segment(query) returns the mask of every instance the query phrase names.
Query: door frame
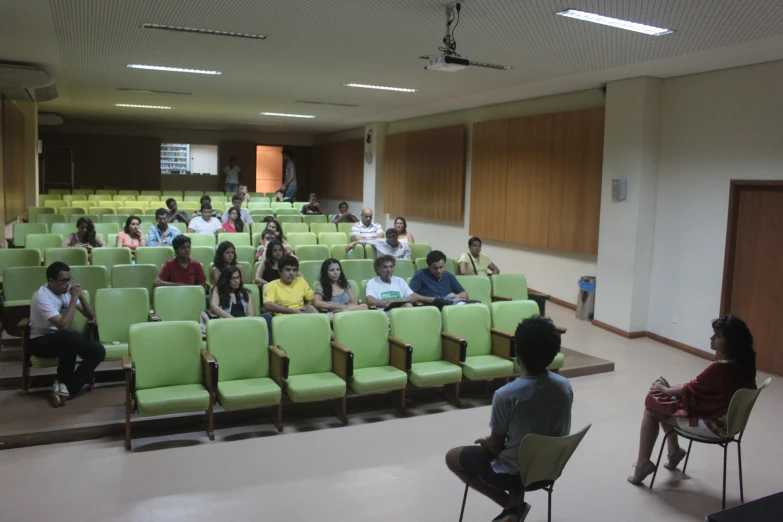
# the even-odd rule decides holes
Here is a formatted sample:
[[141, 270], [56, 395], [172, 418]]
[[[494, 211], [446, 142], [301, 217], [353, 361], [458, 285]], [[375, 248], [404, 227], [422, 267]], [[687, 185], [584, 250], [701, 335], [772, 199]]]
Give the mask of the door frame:
[[749, 188], [772, 187], [783, 187], [783, 180], [731, 180], [729, 202], [727, 232], [725, 247], [723, 276], [720, 307], [720, 316], [728, 314], [731, 308], [731, 299], [733, 288], [733, 279], [735, 260], [740, 196], [742, 191]]

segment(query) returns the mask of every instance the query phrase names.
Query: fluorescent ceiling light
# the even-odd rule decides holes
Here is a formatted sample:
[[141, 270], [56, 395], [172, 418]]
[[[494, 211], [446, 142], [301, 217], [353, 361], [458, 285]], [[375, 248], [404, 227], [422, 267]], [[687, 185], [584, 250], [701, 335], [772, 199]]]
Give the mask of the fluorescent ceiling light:
[[225, 36], [246, 38], [253, 39], [266, 39], [265, 35], [224, 31], [215, 30], [184, 27], [159, 24], [145, 23], [140, 27], [147, 29], [155, 29], [189, 33]]
[[148, 93], [158, 94], [181, 95], [192, 95], [192, 93], [186, 92], [171, 91], [159, 90], [148, 89], [134, 88], [128, 88], [120, 87], [116, 90], [123, 91], [131, 92]]
[[128, 64], [127, 67], [137, 69], [143, 69], [160, 71], [177, 72], [190, 73], [212, 75], [218, 75], [223, 74], [219, 71], [214, 71], [191, 69], [180, 68], [150, 65]]
[[347, 83], [343, 86], [350, 87], [381, 90], [400, 92], [414, 93], [419, 91], [416, 89], [404, 88], [384, 86], [368, 85], [364, 84], [351, 83]]
[[294, 114], [280, 113], [266, 112], [262, 112], [259, 114], [266, 116], [282, 117], [299, 118], [312, 119], [316, 117], [313, 115]]
[[133, 108], [154, 109], [158, 109], [169, 110], [173, 107], [165, 106], [142, 105], [130, 104], [115, 104], [115, 106], [120, 107]]
[[659, 36], [673, 33], [674, 31], [670, 29], [656, 27], [619, 19], [604, 16], [592, 13], [571, 9], [555, 13], [562, 16], [609, 26], [632, 31], [654, 36]]

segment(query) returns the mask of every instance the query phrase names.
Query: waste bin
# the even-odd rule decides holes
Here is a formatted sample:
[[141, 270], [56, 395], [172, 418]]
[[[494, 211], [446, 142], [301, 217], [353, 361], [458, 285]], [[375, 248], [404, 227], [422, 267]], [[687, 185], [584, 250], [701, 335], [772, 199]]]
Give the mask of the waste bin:
[[579, 294], [576, 311], [575, 315], [577, 319], [585, 321], [591, 321], [594, 316], [595, 301], [596, 281], [596, 277], [590, 276], [582, 276], [578, 282]]

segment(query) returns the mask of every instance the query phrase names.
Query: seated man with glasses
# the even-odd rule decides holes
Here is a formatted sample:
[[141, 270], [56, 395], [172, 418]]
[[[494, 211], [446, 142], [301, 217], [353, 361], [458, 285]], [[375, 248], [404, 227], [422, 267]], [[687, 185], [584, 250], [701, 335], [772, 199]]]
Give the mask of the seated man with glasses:
[[[92, 341], [69, 329], [77, 311], [90, 320], [94, 319], [95, 313], [91, 306], [82, 298], [82, 286], [78, 283], [71, 284], [70, 266], [62, 262], [54, 262], [46, 270], [47, 284], [40, 287], [32, 296], [30, 307], [30, 338], [28, 350], [31, 355], [46, 358], [58, 357], [57, 379], [53, 382], [51, 402], [54, 407], [60, 406], [63, 401], [77, 395], [89, 380], [95, 369], [105, 357], [105, 349], [100, 343]], [[77, 356], [83, 361], [74, 369]]]

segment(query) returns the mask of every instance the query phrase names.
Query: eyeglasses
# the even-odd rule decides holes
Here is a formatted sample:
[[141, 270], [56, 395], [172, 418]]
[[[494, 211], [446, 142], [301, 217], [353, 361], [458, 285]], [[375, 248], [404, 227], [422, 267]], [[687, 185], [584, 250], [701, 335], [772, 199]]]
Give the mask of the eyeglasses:
[[65, 279], [56, 279], [56, 283], [57, 282], [61, 284], [69, 284], [72, 280], [72, 278], [69, 278]]

